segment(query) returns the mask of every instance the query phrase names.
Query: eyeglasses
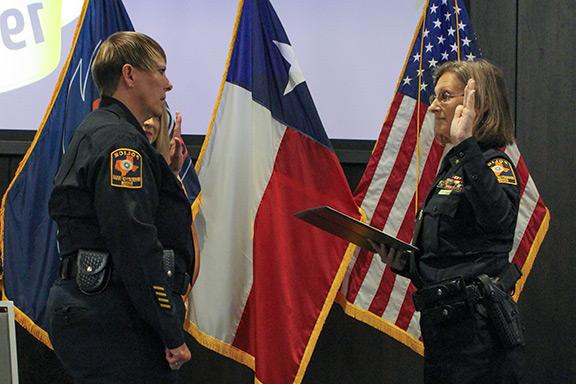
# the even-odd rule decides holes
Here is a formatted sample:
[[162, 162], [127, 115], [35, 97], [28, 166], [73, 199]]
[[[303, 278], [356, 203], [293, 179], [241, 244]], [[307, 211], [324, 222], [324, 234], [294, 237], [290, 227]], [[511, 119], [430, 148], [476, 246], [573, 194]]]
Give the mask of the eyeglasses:
[[465, 95], [463, 94], [465, 93], [453, 94], [449, 93], [448, 91], [443, 91], [438, 97], [434, 94], [431, 95], [429, 99], [429, 103], [430, 107], [434, 102], [436, 100], [437, 100], [441, 103], [445, 103], [449, 102], [452, 98]]

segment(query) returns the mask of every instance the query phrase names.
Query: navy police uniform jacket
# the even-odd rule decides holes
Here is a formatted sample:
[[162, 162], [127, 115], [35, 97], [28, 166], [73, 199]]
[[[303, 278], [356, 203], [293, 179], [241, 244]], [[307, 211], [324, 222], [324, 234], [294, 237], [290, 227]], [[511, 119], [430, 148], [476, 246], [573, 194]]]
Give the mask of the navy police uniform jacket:
[[65, 154], [55, 180], [55, 185], [49, 204], [50, 214], [57, 223], [60, 252], [61, 256], [73, 255], [80, 249], [97, 250], [109, 252], [112, 260], [112, 281], [124, 288], [139, 318], [148, 324], [168, 348], [176, 348], [184, 343], [182, 320], [183, 304], [180, 296], [172, 293], [172, 285], [163, 265], [163, 249], [174, 249], [177, 275], [192, 273], [194, 265], [194, 251], [191, 232], [191, 213], [188, 201], [179, 182], [163, 158], [149, 143], [138, 121], [124, 105], [115, 99], [104, 97], [99, 109], [87, 116], [76, 132]]
[[408, 275], [419, 288], [459, 276], [469, 281], [481, 274], [492, 276], [498, 276], [508, 264], [508, 256], [512, 246], [519, 205], [519, 185], [516, 171], [509, 157], [500, 150], [477, 142], [475, 138], [469, 138], [451, 149], [444, 157], [437, 176], [427, 197], [416, 227], [416, 245], [420, 250], [401, 274]]

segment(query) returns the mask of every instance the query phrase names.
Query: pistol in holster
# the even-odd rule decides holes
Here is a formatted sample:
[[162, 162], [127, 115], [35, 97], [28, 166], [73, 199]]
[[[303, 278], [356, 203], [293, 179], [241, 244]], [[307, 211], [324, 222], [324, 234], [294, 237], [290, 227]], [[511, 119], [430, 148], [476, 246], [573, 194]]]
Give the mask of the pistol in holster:
[[[513, 300], [509, 293], [513, 288], [516, 281], [522, 275], [516, 267], [517, 277], [508, 280], [513, 282], [512, 284], [490, 278], [486, 275], [481, 275], [477, 278], [483, 287], [484, 295], [484, 304], [486, 308], [488, 316], [491, 321], [502, 344], [506, 348], [511, 348], [525, 344], [524, 331], [522, 321], [521, 321], [517, 305]], [[508, 268], [511, 270], [516, 266]]]

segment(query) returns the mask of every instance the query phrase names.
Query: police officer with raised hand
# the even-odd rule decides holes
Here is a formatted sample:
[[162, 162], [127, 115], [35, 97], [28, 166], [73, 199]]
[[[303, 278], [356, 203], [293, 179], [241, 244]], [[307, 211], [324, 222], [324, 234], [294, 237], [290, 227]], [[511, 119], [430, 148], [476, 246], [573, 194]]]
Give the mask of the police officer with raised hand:
[[184, 339], [183, 325], [185, 310], [181, 295], [187, 292], [194, 265], [194, 250], [191, 233], [191, 211], [181, 185], [162, 156], [150, 145], [142, 128], [144, 120], [163, 114], [166, 94], [173, 87], [166, 76], [166, 57], [162, 48], [151, 37], [135, 32], [117, 32], [103, 42], [95, 56], [92, 66], [92, 76], [101, 93], [100, 108], [89, 114], [75, 132], [55, 179], [55, 185], [49, 204], [50, 214], [57, 224], [61, 259], [60, 276], [51, 289], [48, 302], [49, 334], [57, 356], [77, 383], [168, 383], [177, 381], [177, 370], [192, 357]]
[[415, 307], [421, 314], [420, 323], [425, 350], [424, 380], [425, 384], [520, 383], [524, 359], [523, 331], [516, 304], [510, 295], [521, 273], [507, 260], [512, 247], [519, 206], [519, 181], [512, 161], [503, 151], [503, 147], [513, 142], [513, 127], [501, 71], [486, 60], [474, 62], [448, 62], [439, 67], [436, 73], [435, 94], [431, 99], [429, 110], [435, 115], [435, 137], [442, 144], [453, 146], [445, 156], [415, 226], [414, 241], [419, 250], [411, 255], [373, 243], [381, 257], [395, 272], [410, 278], [418, 289], [413, 296]]

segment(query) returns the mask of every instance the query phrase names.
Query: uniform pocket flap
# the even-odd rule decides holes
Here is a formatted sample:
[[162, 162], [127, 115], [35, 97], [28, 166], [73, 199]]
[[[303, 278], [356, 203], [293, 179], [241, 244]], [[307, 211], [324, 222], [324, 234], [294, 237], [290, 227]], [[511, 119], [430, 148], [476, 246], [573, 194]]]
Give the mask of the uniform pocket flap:
[[455, 216], [457, 211], [460, 199], [453, 196], [438, 196], [428, 202], [430, 203], [425, 206], [423, 210], [424, 214], [435, 215], [443, 215], [451, 217]]

